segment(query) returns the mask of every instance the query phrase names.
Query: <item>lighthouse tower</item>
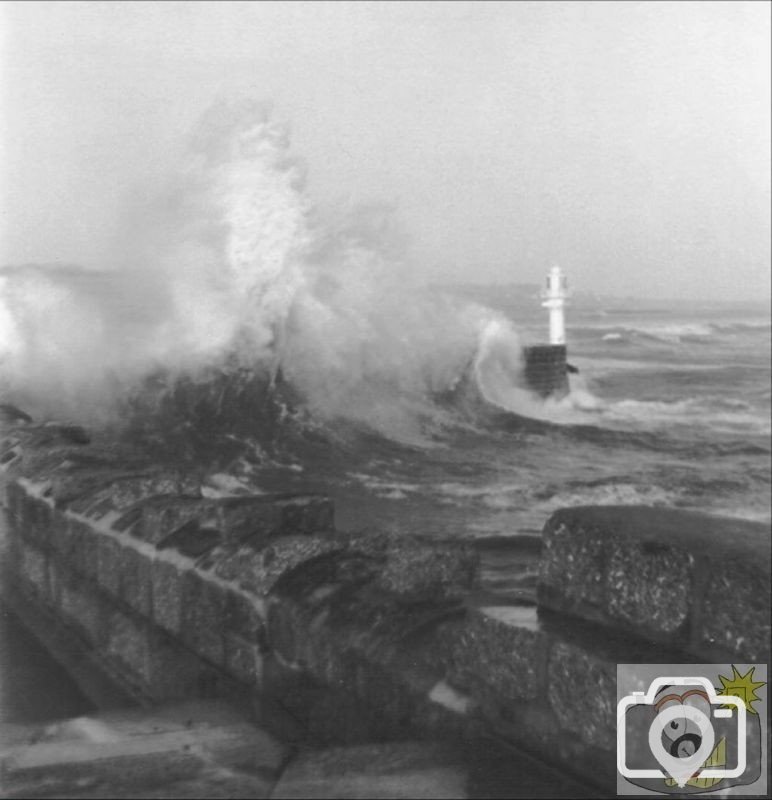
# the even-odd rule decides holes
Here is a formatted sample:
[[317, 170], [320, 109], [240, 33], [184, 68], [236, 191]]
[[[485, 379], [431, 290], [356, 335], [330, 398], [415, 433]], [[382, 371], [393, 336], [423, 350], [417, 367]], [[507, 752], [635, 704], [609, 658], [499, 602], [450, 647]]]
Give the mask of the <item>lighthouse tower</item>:
[[568, 295], [567, 279], [562, 273], [559, 266], [553, 266], [547, 276], [546, 287], [542, 292], [542, 306], [549, 309], [550, 323], [550, 337], [549, 341], [551, 345], [565, 345], [565, 331], [564, 308]]
[[558, 266], [553, 266], [547, 276], [546, 287], [541, 293], [542, 306], [549, 309], [550, 319], [550, 331], [549, 344], [539, 344], [523, 347], [525, 381], [529, 388], [538, 395], [544, 398], [550, 397], [560, 399], [570, 392], [568, 373], [578, 371], [567, 364], [567, 349], [565, 343], [565, 331], [564, 308], [569, 294], [566, 278]]

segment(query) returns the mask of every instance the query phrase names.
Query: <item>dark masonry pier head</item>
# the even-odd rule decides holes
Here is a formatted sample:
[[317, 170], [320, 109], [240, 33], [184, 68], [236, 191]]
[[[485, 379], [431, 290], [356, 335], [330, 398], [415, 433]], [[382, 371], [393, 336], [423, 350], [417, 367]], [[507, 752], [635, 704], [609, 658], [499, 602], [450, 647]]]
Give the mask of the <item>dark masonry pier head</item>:
[[[496, 796], [613, 796], [616, 778], [616, 672], [618, 663], [768, 663], [770, 636], [770, 537], [765, 524], [674, 509], [639, 506], [579, 507], [556, 511], [545, 523], [539, 560], [538, 590], [528, 600], [496, 597], [480, 588], [475, 546], [379, 532], [346, 533], [336, 528], [331, 500], [311, 495], [204, 496], [195, 475], [167, 470], [119, 444], [76, 442], [67, 428], [15, 420], [0, 437], [0, 535], [4, 600], [55, 651], [56, 640], [123, 686], [149, 717], [162, 714], [157, 726], [140, 715], [130, 724], [159, 736], [119, 743], [130, 722], [103, 715], [98, 725], [54, 726], [53, 733], [107, 728], [108, 736], [84, 755], [81, 736], [63, 748], [29, 733], [0, 745], [0, 793], [10, 797], [197, 796], [207, 768], [200, 749], [230, 753], [226, 773], [241, 788], [217, 789], [226, 797], [358, 796], [400, 796], [420, 778], [428, 796], [489, 796], [492, 791], [462, 754], [504, 751], [512, 770]], [[234, 698], [250, 720], [198, 726], [194, 712], [160, 714], [161, 707], [203, 699]], [[143, 794], [105, 769], [118, 760], [135, 781], [148, 781]], [[259, 751], [266, 760], [243, 771]], [[534, 781], [551, 793], [533, 795]]]
[[565, 343], [558, 345], [540, 345], [523, 347], [524, 367], [525, 380], [530, 389], [542, 397], [562, 397], [569, 393], [567, 350]]

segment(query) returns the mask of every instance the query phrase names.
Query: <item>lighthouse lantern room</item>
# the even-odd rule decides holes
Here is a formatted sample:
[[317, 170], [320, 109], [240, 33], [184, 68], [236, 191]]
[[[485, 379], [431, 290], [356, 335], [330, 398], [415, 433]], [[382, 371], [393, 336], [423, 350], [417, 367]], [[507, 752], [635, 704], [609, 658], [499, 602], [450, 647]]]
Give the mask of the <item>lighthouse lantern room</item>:
[[562, 272], [559, 266], [553, 266], [547, 276], [546, 287], [542, 292], [542, 306], [549, 309], [550, 329], [550, 345], [565, 345], [565, 330], [564, 307], [569, 294], [566, 276]]

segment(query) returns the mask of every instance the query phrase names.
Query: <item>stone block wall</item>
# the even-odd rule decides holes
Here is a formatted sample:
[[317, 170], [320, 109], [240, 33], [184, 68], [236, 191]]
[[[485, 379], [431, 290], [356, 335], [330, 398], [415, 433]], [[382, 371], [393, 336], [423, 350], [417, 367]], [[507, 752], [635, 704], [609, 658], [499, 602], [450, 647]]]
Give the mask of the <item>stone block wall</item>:
[[567, 394], [569, 390], [567, 367], [567, 351], [565, 345], [536, 345], [523, 348], [524, 366], [524, 374], [527, 385], [536, 393], [543, 397], [552, 396], [561, 397]]
[[634, 633], [644, 638], [683, 650], [694, 661], [717, 661], [768, 662], [770, 653], [770, 536], [768, 527], [760, 523], [664, 508], [611, 506], [564, 509], [555, 513], [544, 528], [544, 548], [538, 597], [541, 606]]
[[493, 735], [612, 794], [615, 783], [616, 664], [767, 659], [769, 642], [769, 535], [764, 525], [673, 510], [632, 507], [578, 508], [556, 512], [545, 527], [538, 605], [492, 604], [477, 589], [477, 552], [471, 547], [377, 533], [348, 534], [335, 530], [331, 501], [317, 496], [204, 497], [192, 479], [160, 468], [121, 448], [71, 443], [56, 427], [24, 425], [10, 431], [0, 445], [5, 513], [3, 589], [12, 603], [35, 604], [69, 629], [126, 686], [145, 703], [239, 691], [251, 697], [262, 718], [281, 728], [280, 736], [345, 743], [428, 736], [474, 741]]

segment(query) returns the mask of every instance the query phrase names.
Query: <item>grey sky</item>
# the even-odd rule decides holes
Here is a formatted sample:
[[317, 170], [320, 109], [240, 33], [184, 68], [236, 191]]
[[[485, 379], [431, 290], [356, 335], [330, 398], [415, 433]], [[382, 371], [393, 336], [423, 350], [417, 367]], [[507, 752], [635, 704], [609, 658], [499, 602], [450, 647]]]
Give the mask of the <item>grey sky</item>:
[[732, 2], [348, 3], [14, 3], [2, 3], [3, 233], [0, 263], [61, 260], [100, 264], [127, 193], [141, 192], [173, 156], [193, 123], [218, 94], [239, 92], [273, 100], [277, 114], [291, 124], [294, 152], [308, 162], [311, 197], [323, 202], [393, 201], [410, 239], [409, 257], [425, 280], [537, 281], [553, 261], [563, 264], [577, 288], [644, 295], [755, 298], [769, 296], [770, 284], [770, 3]]

